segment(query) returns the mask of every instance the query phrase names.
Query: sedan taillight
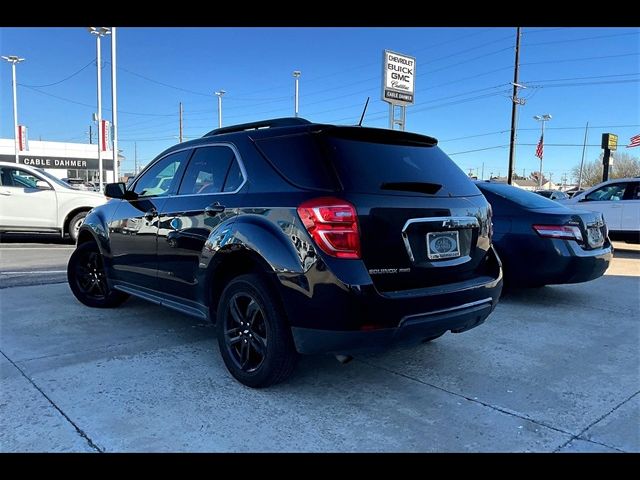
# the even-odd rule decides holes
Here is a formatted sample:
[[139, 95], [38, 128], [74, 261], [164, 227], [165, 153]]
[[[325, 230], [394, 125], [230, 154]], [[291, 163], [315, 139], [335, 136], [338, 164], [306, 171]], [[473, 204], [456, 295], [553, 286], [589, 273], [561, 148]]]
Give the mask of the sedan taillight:
[[321, 197], [302, 203], [296, 210], [305, 227], [320, 249], [329, 255], [340, 258], [359, 259], [361, 254], [359, 232], [355, 207], [348, 202], [334, 197]]
[[533, 229], [542, 237], [574, 240], [582, 242], [583, 240], [582, 234], [578, 226], [564, 225], [532, 225]]

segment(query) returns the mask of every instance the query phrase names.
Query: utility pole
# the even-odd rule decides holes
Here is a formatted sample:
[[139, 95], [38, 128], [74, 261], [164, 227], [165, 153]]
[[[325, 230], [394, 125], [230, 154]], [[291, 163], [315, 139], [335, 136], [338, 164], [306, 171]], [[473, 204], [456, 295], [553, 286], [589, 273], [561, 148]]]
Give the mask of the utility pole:
[[182, 143], [183, 139], [183, 105], [181, 101], [179, 104], [179, 142]]
[[482, 169], [481, 180], [484, 180], [484, 162], [482, 162]]
[[19, 139], [17, 109], [17, 94], [16, 71], [16, 65], [26, 59], [13, 55], [9, 56], [3, 56], [1, 58], [12, 64], [12, 75], [13, 97], [13, 105], [14, 127], [15, 156], [15, 162], [19, 164]]
[[524, 103], [523, 99], [518, 99], [517, 96], [519, 84], [518, 85], [519, 63], [520, 37], [521, 37], [520, 27], [517, 27], [516, 37], [515, 58], [514, 75], [512, 97], [511, 130], [510, 137], [509, 164], [507, 182], [510, 186], [512, 183], [512, 178], [515, 165], [515, 151], [516, 133], [517, 111], [517, 106]]
[[92, 140], [93, 134], [92, 129], [92, 125], [89, 125], [89, 144], [92, 144]]
[[582, 155], [580, 167], [579, 174], [577, 189], [579, 190], [581, 189], [581, 185], [583, 169], [585, 155], [587, 142], [588, 128], [589, 122], [587, 122], [586, 125], [585, 130], [585, 134], [584, 138]]

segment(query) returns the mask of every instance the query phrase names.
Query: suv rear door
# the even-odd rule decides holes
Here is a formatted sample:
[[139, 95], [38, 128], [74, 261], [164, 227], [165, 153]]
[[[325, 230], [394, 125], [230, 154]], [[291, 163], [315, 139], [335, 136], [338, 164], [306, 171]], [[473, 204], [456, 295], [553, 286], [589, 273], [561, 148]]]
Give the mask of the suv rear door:
[[[239, 201], [238, 194], [245, 182], [245, 172], [235, 148], [229, 144], [214, 144], [195, 148], [184, 174], [177, 194], [170, 196], [162, 207], [157, 234], [158, 242], [158, 288], [166, 294], [176, 295], [184, 300], [202, 303], [203, 299], [198, 298], [198, 293], [202, 294], [204, 289], [197, 287], [204, 277], [204, 272], [200, 268], [200, 262], [204, 247], [212, 231], [236, 216], [238, 212]], [[224, 237], [224, 227], [219, 236]]]

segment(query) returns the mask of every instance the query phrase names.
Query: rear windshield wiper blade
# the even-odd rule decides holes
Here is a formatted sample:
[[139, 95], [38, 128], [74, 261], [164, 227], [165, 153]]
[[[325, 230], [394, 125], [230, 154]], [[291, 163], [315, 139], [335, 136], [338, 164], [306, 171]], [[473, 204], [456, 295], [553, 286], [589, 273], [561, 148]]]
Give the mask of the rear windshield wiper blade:
[[432, 183], [424, 182], [383, 182], [380, 187], [383, 190], [388, 190], [409, 191], [428, 194], [435, 194], [442, 188], [441, 184]]

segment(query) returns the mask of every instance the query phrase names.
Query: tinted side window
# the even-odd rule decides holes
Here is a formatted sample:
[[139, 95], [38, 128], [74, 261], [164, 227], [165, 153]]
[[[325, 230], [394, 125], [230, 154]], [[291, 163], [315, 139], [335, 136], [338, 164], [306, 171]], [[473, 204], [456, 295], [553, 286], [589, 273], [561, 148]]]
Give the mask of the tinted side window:
[[175, 193], [180, 177], [178, 173], [182, 171], [184, 164], [191, 153], [190, 149], [168, 155], [162, 159], [145, 172], [135, 184], [134, 191], [139, 197], [160, 196], [167, 195]]
[[623, 199], [627, 183], [619, 183], [617, 184], [612, 184], [606, 185], [597, 189], [584, 197], [589, 201], [618, 201]]
[[180, 186], [179, 194], [197, 194], [218, 193], [222, 191], [222, 187], [228, 172], [230, 164], [235, 157], [233, 150], [224, 146], [214, 146], [210, 147], [203, 147], [196, 149], [188, 165], [183, 179]]
[[234, 159], [231, 164], [227, 174], [223, 189], [223, 192], [232, 192], [238, 189], [242, 183], [244, 179], [239, 165], [237, 159]]
[[640, 200], [640, 183], [636, 182], [629, 184], [625, 198], [625, 199], [634, 200]]

